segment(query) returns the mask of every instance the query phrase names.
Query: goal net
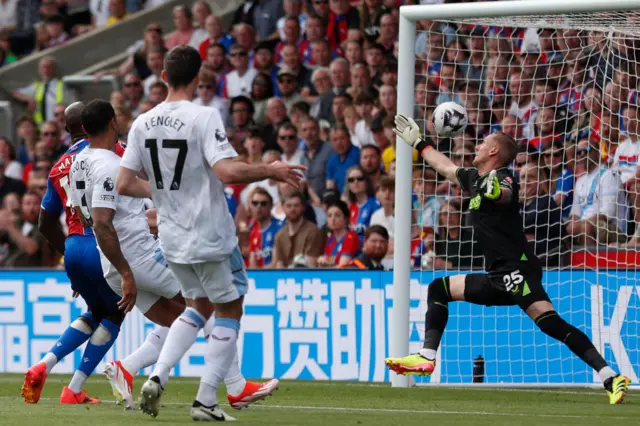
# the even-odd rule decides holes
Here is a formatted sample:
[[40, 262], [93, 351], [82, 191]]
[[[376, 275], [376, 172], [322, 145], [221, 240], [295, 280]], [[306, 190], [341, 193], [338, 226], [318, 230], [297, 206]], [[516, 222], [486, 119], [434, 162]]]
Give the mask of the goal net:
[[[414, 114], [426, 136], [459, 167], [472, 167], [476, 148], [486, 136], [500, 130], [515, 138], [521, 149], [512, 167], [519, 182], [523, 224], [530, 245], [545, 266], [543, 284], [560, 316], [586, 333], [614, 369], [628, 375], [636, 384], [640, 373], [640, 283], [637, 272], [640, 259], [640, 179], [636, 180], [640, 143], [640, 103], [638, 99], [638, 77], [640, 69], [640, 12], [626, 12], [539, 15], [450, 21], [417, 21]], [[438, 368], [429, 381], [449, 384], [479, 382], [500, 384], [576, 385], [600, 383], [597, 374], [562, 344], [544, 335], [518, 307], [484, 307], [451, 302], [449, 320], [438, 355]], [[469, 223], [469, 196], [456, 184], [447, 182], [419, 160], [413, 164], [412, 187], [412, 280], [425, 284], [440, 276], [484, 271], [484, 262]], [[451, 138], [436, 137], [431, 118], [436, 105], [449, 100], [466, 107], [470, 124], [463, 133]], [[425, 302], [410, 308], [410, 351], [415, 352], [423, 346]], [[425, 286], [420, 297], [426, 298]]]

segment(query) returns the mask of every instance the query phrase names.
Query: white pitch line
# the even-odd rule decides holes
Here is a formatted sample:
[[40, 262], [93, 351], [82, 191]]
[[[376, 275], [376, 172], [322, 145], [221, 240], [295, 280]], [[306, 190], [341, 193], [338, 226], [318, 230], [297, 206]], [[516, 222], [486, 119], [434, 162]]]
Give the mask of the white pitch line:
[[[278, 405], [269, 404], [267, 405], [252, 405], [252, 408], [267, 410], [273, 409], [278, 410], [306, 410], [330, 412], [359, 413], [380, 413], [403, 414], [421, 414], [444, 415], [454, 415], [467, 416], [471, 415], [503, 417], [527, 417], [550, 418], [579, 419], [596, 418], [626, 420], [630, 420], [632, 417], [612, 416], [597, 416], [575, 415], [528, 413], [517, 413], [474, 411], [438, 410], [391, 409], [375, 408], [312, 406]], [[166, 402], [161, 405], [168, 406], [179, 406], [188, 407], [191, 403]], [[58, 398], [44, 397], [40, 400], [53, 401], [58, 401]], [[20, 398], [3, 396], [0, 400], [14, 400]], [[117, 405], [113, 403], [114, 407]]]

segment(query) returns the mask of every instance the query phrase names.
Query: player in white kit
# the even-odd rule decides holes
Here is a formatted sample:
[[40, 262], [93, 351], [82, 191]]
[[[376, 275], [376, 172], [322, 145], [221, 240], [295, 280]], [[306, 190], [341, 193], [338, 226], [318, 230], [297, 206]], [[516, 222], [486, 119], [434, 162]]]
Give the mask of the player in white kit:
[[[153, 364], [157, 361], [168, 333], [168, 326], [184, 312], [185, 304], [180, 292], [180, 285], [166, 263], [158, 241], [150, 234], [143, 199], [118, 195], [114, 188], [120, 159], [114, 152], [117, 140], [114, 110], [108, 102], [97, 100], [88, 104], [82, 112], [83, 125], [90, 135], [90, 145], [75, 159], [70, 173], [72, 190], [72, 204], [79, 209], [86, 223], [94, 228], [101, 251], [102, 266], [107, 282], [118, 295], [125, 293], [125, 300], [131, 300], [145, 316], [160, 326], [151, 332], [142, 346], [123, 360], [109, 363], [105, 370], [117, 397], [123, 401], [128, 408], [133, 408], [133, 375], [139, 370]], [[263, 387], [260, 383], [246, 382], [239, 371], [239, 367], [235, 366], [224, 379], [229, 390], [237, 389], [234, 395], [240, 394], [247, 385], [258, 388]], [[204, 326], [205, 336], [209, 335], [213, 325]], [[249, 398], [248, 403], [256, 400]]]
[[147, 197], [146, 183], [136, 177], [142, 168], [150, 178], [152, 195], [157, 209], [159, 236], [170, 267], [182, 285], [182, 292], [189, 307], [172, 325], [156, 367], [141, 390], [141, 410], [153, 416], [157, 415], [160, 406], [159, 399], [167, 383], [170, 369], [180, 360], [170, 353], [176, 348], [190, 346], [211, 313], [212, 303], [215, 310], [215, 323], [208, 345], [205, 370], [191, 413], [193, 420], [212, 421], [234, 420], [216, 405], [216, 390], [237, 354], [236, 345], [242, 313], [242, 301], [247, 289], [247, 278], [233, 220], [229, 212], [224, 193], [224, 183], [248, 183], [269, 178], [298, 186], [304, 167], [275, 163], [268, 165], [251, 165], [234, 160], [237, 155], [226, 136], [224, 126], [217, 110], [190, 103], [198, 81], [201, 60], [197, 50], [182, 45], [167, 53], [162, 78], [170, 85], [167, 100], [136, 119], [129, 134], [128, 147], [122, 161], [115, 186], [121, 195]]

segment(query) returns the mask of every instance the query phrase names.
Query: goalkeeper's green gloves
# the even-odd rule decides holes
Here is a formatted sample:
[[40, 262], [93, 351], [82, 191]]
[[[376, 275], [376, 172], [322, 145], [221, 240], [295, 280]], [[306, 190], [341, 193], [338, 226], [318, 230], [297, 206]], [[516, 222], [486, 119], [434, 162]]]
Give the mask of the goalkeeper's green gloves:
[[496, 170], [492, 170], [489, 175], [486, 181], [486, 190], [483, 195], [486, 199], [495, 200], [499, 199], [502, 195], [502, 190], [498, 179]]
[[424, 139], [421, 135], [419, 127], [413, 119], [400, 114], [395, 116], [395, 124], [396, 126], [393, 130], [397, 135], [409, 145], [415, 149], [420, 153], [426, 148], [433, 145], [430, 141]]

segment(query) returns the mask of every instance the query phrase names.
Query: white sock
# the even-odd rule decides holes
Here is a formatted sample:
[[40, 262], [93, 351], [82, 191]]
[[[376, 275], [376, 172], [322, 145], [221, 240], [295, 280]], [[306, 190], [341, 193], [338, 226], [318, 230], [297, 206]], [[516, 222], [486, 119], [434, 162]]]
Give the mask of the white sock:
[[603, 382], [612, 377], [618, 376], [617, 375], [617, 374], [611, 367], [607, 366], [603, 368], [598, 372], [598, 373], [602, 381]]
[[201, 381], [196, 399], [205, 406], [213, 406], [216, 402], [216, 392], [219, 385], [227, 375], [230, 366], [233, 360], [237, 355], [237, 339], [240, 323], [236, 320], [225, 318], [217, 318], [214, 328], [208, 341], [208, 349], [205, 359], [206, 369]]
[[82, 372], [78, 370], [76, 370], [73, 376], [69, 385], [69, 388], [75, 393], [77, 393], [81, 391], [83, 386], [87, 379], [87, 376]]
[[432, 349], [430, 349], [422, 348], [421, 350], [420, 348], [419, 354], [423, 357], [429, 360], [435, 360], [437, 351]]
[[[241, 394], [245, 387], [246, 381], [241, 371], [237, 350], [228, 370], [227, 374], [224, 380], [227, 389], [227, 393], [233, 396]], [[208, 340], [215, 324], [215, 317], [213, 314], [205, 325], [203, 329], [206, 338]]]
[[138, 349], [121, 361], [122, 366], [131, 374], [134, 376], [142, 369], [151, 366], [157, 362], [166, 339], [169, 332], [169, 327], [158, 326], [150, 332], [145, 341]]
[[53, 353], [49, 352], [42, 358], [43, 359], [39, 362], [44, 362], [46, 365], [46, 373], [49, 374], [53, 367], [57, 364], [58, 360], [56, 356]]
[[156, 365], [150, 377], [159, 376], [161, 387], [166, 387], [171, 369], [177, 364], [194, 342], [200, 329], [204, 326], [206, 319], [194, 309], [189, 307], [172, 323], [167, 336], [165, 344], [162, 349]]

